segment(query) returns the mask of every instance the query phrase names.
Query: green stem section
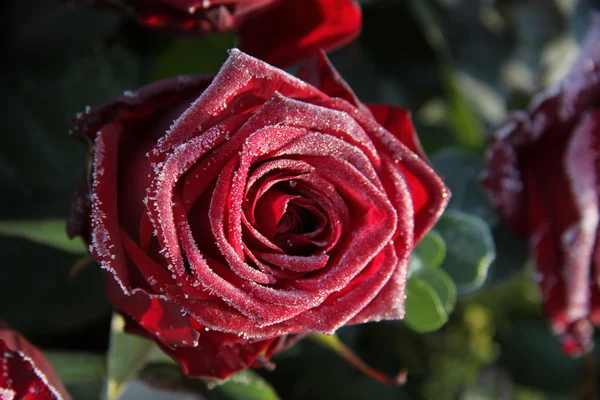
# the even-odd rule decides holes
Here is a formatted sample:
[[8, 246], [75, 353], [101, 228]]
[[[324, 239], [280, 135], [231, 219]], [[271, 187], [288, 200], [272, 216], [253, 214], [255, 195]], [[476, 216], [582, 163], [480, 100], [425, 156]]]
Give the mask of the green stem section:
[[313, 334], [308, 337], [315, 342], [323, 346], [332, 350], [347, 361], [356, 368], [368, 376], [383, 384], [399, 386], [406, 384], [407, 370], [403, 369], [394, 377], [390, 377], [369, 366], [363, 361], [350, 349], [342, 342], [339, 339], [337, 335]]

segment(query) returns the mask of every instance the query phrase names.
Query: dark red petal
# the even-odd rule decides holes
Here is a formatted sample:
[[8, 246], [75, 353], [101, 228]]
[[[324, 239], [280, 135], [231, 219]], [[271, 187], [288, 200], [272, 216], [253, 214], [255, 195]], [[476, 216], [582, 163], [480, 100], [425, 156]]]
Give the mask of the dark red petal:
[[220, 379], [224, 379], [234, 373], [251, 366], [258, 356], [262, 353], [270, 346], [274, 339], [269, 339], [252, 343], [223, 344], [212, 340], [206, 335], [202, 335], [196, 347], [182, 347], [170, 348], [162, 346], [163, 350], [177, 361], [186, 375], [192, 377], [208, 377]]
[[[592, 295], [589, 280], [592, 272], [591, 265], [598, 228], [598, 209], [596, 155], [598, 144], [598, 125], [600, 113], [585, 115], [569, 139], [560, 143], [547, 139], [541, 140], [534, 149], [530, 150], [526, 159], [526, 185], [529, 202], [529, 237], [532, 253], [536, 262], [538, 278], [546, 310], [554, 330], [563, 337], [565, 348], [573, 352], [584, 349], [591, 343], [591, 330], [585, 329], [582, 320], [587, 318], [592, 310], [590, 302]], [[553, 176], [549, 181], [545, 176]]]
[[414, 244], [413, 232], [414, 216], [413, 209], [409, 205], [411, 201], [410, 193], [405, 181], [401, 177], [399, 172], [391, 160], [384, 158], [384, 183], [390, 195], [390, 199], [395, 206], [398, 213], [398, 231], [395, 236], [393, 244], [398, 258], [398, 264], [391, 278], [372, 301], [348, 323], [355, 324], [373, 321], [400, 319], [404, 318], [405, 290], [409, 262]]
[[94, 147], [93, 175], [91, 229], [91, 253], [105, 271], [107, 296], [118, 309], [130, 315], [142, 326], [154, 335], [168, 341], [178, 344], [193, 345], [199, 336], [190, 325], [188, 320], [180, 315], [180, 310], [165, 296], [150, 294], [140, 288], [132, 288], [129, 282], [129, 276], [126, 256], [120, 241], [117, 198], [118, 166], [119, 145], [124, 135], [121, 124], [113, 123], [102, 128], [96, 135]]
[[295, 334], [289, 335], [281, 336], [277, 338], [271, 343], [269, 347], [265, 353], [265, 357], [269, 358], [273, 355], [286, 350], [304, 338], [307, 334]]
[[[332, 334], [338, 329], [346, 324], [359, 313], [367, 307], [364, 317], [364, 321], [370, 321], [382, 319], [380, 313], [381, 309], [368, 307], [371, 302], [378, 296], [389, 281], [398, 267], [398, 260], [392, 245], [386, 245], [360, 273], [341, 290], [332, 294], [320, 305], [280, 325], [286, 326], [290, 325], [305, 331]], [[395, 313], [398, 307], [403, 308], [404, 289], [394, 285], [393, 290], [386, 290], [385, 293], [393, 295], [400, 295], [401, 299], [396, 299], [387, 305], [390, 312]], [[406, 270], [406, 265], [399, 267]], [[392, 299], [389, 295], [387, 300]]]
[[379, 105], [369, 104], [368, 107], [377, 122], [390, 132], [407, 147], [422, 159], [427, 160], [424, 150], [422, 148], [411, 119], [410, 112], [407, 110], [399, 107], [388, 105]]
[[347, 101], [356, 107], [364, 110], [368, 110], [366, 106], [358, 99], [352, 89], [333, 66], [324, 52], [320, 51], [317, 55], [302, 63], [298, 69], [297, 76], [304, 81], [316, 87], [329, 96], [341, 98]]
[[445, 208], [450, 198], [450, 192], [441, 179], [429, 165], [416, 154], [409, 149], [389, 132], [374, 121], [371, 115], [355, 109], [352, 105], [341, 99], [332, 99], [320, 103], [328, 107], [343, 111], [353, 116], [372, 140], [380, 154], [385, 154], [390, 158], [394, 160], [401, 171], [409, 187], [415, 213], [414, 238], [415, 244], [431, 229]]
[[15, 331], [11, 329], [0, 319], [0, 398], [34, 400], [71, 400], [70, 396], [48, 361], [37, 348]]
[[600, 99], [600, 49], [597, 44], [600, 36], [600, 14], [594, 12], [592, 16], [592, 27], [578, 59], [564, 79], [553, 87], [542, 92], [535, 97], [526, 112], [514, 112], [507, 119], [492, 135], [492, 142], [488, 151], [486, 169], [483, 182], [491, 200], [510, 225], [518, 232], [525, 233], [526, 210], [522, 179], [520, 172], [521, 153], [529, 146], [537, 146], [537, 141], [551, 136], [558, 139], [569, 134], [582, 113], [597, 106]]
[[270, 64], [278, 66], [287, 66], [317, 53], [320, 49], [331, 50], [349, 42], [359, 34], [361, 26], [361, 14], [359, 6], [355, 0], [281, 0], [274, 6], [252, 18], [248, 19], [238, 30], [240, 38], [240, 48], [244, 51], [265, 61]]
[[[175, 34], [203, 35], [230, 30], [236, 27], [249, 16], [274, 2], [276, 0], [87, 0], [100, 9], [108, 9], [118, 11], [136, 20], [141, 24], [149, 28], [160, 30]], [[85, 0], [65, 0], [70, 3], [84, 2]]]
[[285, 72], [237, 50], [233, 49], [230, 56], [210, 85], [194, 103], [174, 122], [168, 134], [159, 141], [159, 145], [155, 150], [156, 155], [169, 152], [176, 146], [186, 141], [215, 124], [233, 116], [246, 112], [256, 107], [261, 106], [277, 92], [284, 96], [309, 101], [321, 99], [325, 99], [326, 95], [313, 87]]
[[[261, 327], [274, 324], [292, 317], [321, 302], [324, 296], [322, 294], [308, 293], [312, 296], [303, 298], [296, 293], [291, 291], [276, 290], [241, 278], [228, 267], [216, 268], [220, 266], [214, 263], [210, 265], [205, 257], [198, 248], [183, 213], [176, 214], [180, 238], [187, 257], [194, 270], [194, 274], [202, 286], [224, 301]], [[228, 332], [233, 326], [231, 321], [221, 320], [216, 330]], [[240, 264], [246, 264], [228, 247], [224, 247], [231, 261]], [[257, 293], [270, 300], [269, 302], [257, 298]], [[274, 300], [286, 305], [273, 304]], [[213, 229], [221, 229], [217, 223]], [[216, 196], [212, 200], [219, 201]], [[251, 333], [237, 330], [238, 332]], [[212, 222], [217, 218], [211, 218]]]
[[[591, 265], [598, 228], [599, 218], [599, 205], [597, 187], [599, 180], [597, 169], [597, 152], [600, 147], [600, 110], [590, 114], [583, 115], [581, 121], [572, 133], [563, 159], [566, 177], [569, 185], [566, 189], [571, 197], [574, 208], [574, 219], [570, 220], [570, 224], [561, 231], [561, 247], [564, 254], [563, 265], [563, 273], [565, 277], [566, 301], [570, 318], [574, 320], [581, 316], [588, 316], [590, 309], [590, 294], [589, 281], [592, 270]], [[563, 209], [555, 211], [562, 213]]]
[[516, 232], [523, 234], [527, 233], [527, 210], [523, 179], [520, 169], [517, 151], [509, 139], [523, 132], [530, 132], [531, 123], [526, 113], [522, 112], [514, 112], [508, 118], [493, 134], [494, 139], [488, 149], [486, 157], [486, 169], [483, 176], [482, 181], [491, 202], [499, 211], [503, 217]]
[[127, 91], [122, 95], [100, 106], [90, 108], [69, 118], [71, 128], [70, 135], [77, 137], [82, 137], [86, 136], [93, 140], [96, 133], [103, 126], [112, 122], [127, 122], [144, 121], [150, 117], [155, 118], [156, 113], [161, 114], [166, 110], [170, 110], [195, 93], [200, 93], [212, 82], [212, 76], [199, 76], [181, 76], [151, 83], [135, 91]]

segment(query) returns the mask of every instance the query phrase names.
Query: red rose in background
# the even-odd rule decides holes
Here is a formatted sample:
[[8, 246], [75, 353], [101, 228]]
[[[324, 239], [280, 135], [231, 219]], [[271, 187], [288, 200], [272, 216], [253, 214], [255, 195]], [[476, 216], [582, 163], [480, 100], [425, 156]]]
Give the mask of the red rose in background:
[[194, 34], [207, 34], [232, 30], [237, 30], [240, 40], [240, 47], [243, 51], [274, 65], [283, 66], [292, 64], [317, 53], [319, 49], [332, 50], [349, 42], [359, 34], [361, 25], [361, 15], [360, 8], [356, 0], [66, 0], [70, 2], [89, 2], [101, 8], [115, 9], [133, 17], [142, 24], [149, 27], [177, 33]]
[[131, 330], [155, 339], [165, 351], [179, 361], [186, 375], [222, 378], [265, 359], [309, 332], [332, 333], [343, 325], [403, 318], [406, 274], [412, 247], [436, 222], [448, 200], [448, 191], [424, 158], [407, 111], [391, 106], [366, 106], [359, 101], [323, 55], [314, 66], [305, 65], [299, 72], [310, 84], [235, 50], [216, 77], [188, 76], [157, 82], [76, 117], [72, 122], [74, 135], [87, 138], [93, 145], [93, 169], [89, 183], [76, 198], [70, 223], [70, 234], [82, 233], [89, 243], [92, 254], [105, 271], [107, 295], [116, 308], [128, 316]]
[[545, 307], [554, 331], [562, 337], [564, 350], [571, 354], [588, 350], [592, 344], [592, 324], [600, 325], [600, 242], [598, 238], [599, 178], [600, 174], [598, 154], [600, 146], [600, 17], [596, 15], [586, 43], [577, 62], [559, 84], [537, 95], [526, 112], [515, 112], [494, 132], [487, 159], [487, 170], [484, 182], [491, 199], [506, 220], [515, 230], [528, 236], [532, 254], [537, 267], [537, 277], [542, 293]]
[[50, 364], [37, 348], [16, 332], [7, 327], [0, 319], [0, 399], [5, 400], [70, 400], [70, 396], [53, 370]]

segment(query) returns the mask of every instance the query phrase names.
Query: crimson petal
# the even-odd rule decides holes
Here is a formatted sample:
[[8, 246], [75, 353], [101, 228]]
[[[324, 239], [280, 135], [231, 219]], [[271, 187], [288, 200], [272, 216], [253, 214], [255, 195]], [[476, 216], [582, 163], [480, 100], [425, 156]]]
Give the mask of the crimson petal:
[[245, 22], [238, 31], [240, 38], [240, 48], [244, 51], [273, 65], [280, 66], [287, 66], [317, 53], [319, 49], [331, 50], [351, 41], [359, 34], [361, 23], [361, 14], [359, 5], [353, 0], [281, 0], [276, 6], [270, 8]]

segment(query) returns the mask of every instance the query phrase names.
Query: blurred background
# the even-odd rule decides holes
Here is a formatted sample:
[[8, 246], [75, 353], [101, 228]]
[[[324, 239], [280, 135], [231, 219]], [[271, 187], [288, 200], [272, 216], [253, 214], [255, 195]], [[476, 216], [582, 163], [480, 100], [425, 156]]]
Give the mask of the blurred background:
[[598, 399], [598, 351], [577, 360], [565, 356], [544, 319], [524, 240], [513, 235], [498, 219], [478, 184], [487, 135], [513, 109], [524, 108], [535, 93], [557, 81], [576, 57], [593, 8], [600, 8], [600, 0], [363, 0], [363, 32], [355, 42], [331, 54], [332, 62], [363, 102], [395, 104], [410, 109], [424, 148], [454, 194], [448, 212], [416, 251], [412, 261], [407, 320], [348, 327], [339, 330], [339, 339], [371, 366], [390, 375], [409, 369], [406, 387], [388, 387], [369, 378], [318, 341], [307, 339], [273, 359], [278, 368], [245, 372], [224, 384], [185, 379], [176, 367], [143, 341], [122, 334], [122, 323], [104, 297], [101, 271], [86, 254], [82, 243], [65, 239], [64, 223], [73, 190], [85, 174], [87, 150], [83, 144], [68, 140], [67, 117], [152, 81], [181, 74], [216, 73], [236, 41], [234, 33], [201, 38], [179, 38], [146, 30], [115, 13], [97, 12], [88, 7], [67, 7], [58, 0], [5, 0], [0, 6], [4, 22], [0, 28], [3, 59], [0, 77], [0, 316], [43, 349], [76, 399], [111, 398], [102, 384], [108, 378], [127, 399], [467, 399]]

